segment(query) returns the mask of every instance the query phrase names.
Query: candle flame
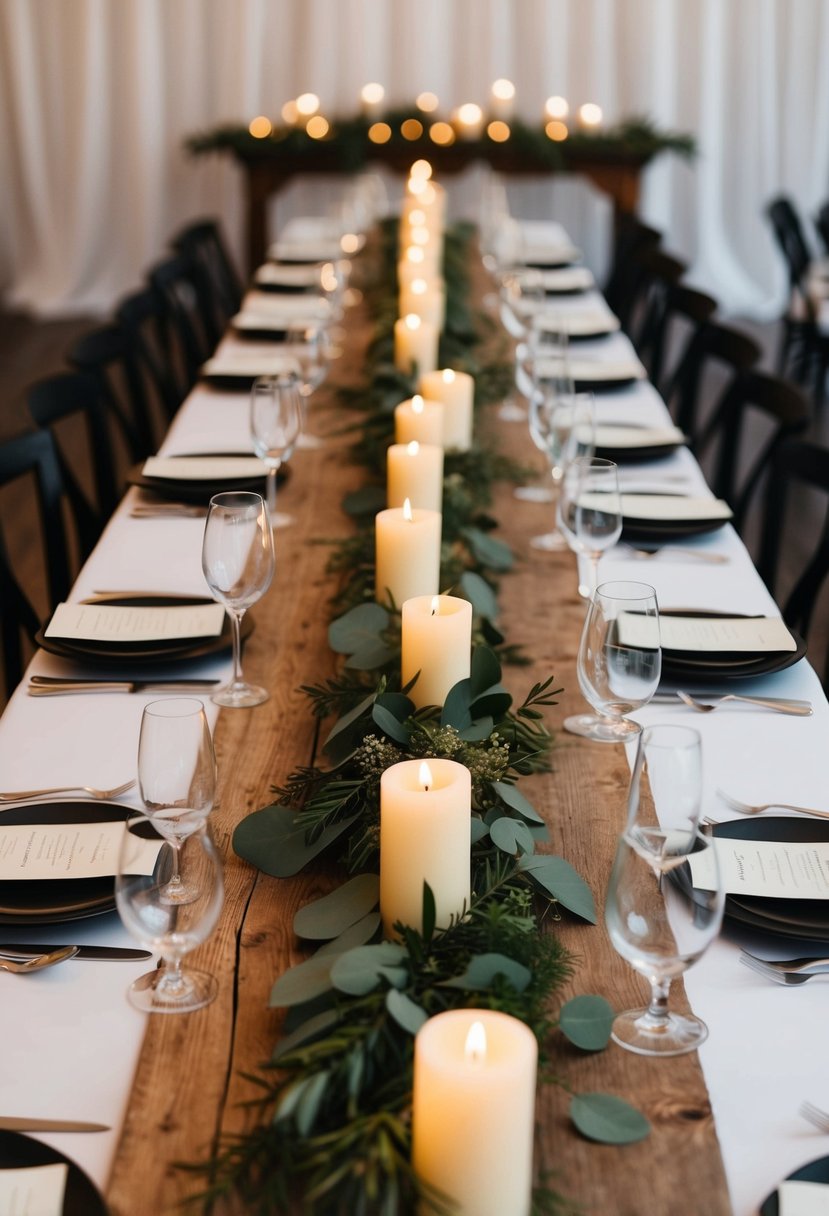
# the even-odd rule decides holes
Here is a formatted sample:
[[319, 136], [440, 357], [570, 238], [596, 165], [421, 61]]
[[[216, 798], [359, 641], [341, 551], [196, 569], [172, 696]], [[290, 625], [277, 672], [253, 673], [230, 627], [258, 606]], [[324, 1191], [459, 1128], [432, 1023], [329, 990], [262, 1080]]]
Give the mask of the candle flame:
[[407, 454], [411, 456], [417, 456], [419, 452], [420, 445], [418, 441], [410, 441], [407, 446]]
[[365, 84], [361, 91], [361, 99], [365, 102], [370, 104], [372, 103], [376, 104], [382, 102], [385, 96], [385, 89], [380, 83], [374, 82]]
[[410, 500], [407, 496], [404, 500], [403, 509], [402, 507], [404, 520], [413, 521], [413, 514]]
[[428, 285], [426, 279], [414, 279], [411, 284], [411, 288], [412, 294], [422, 295], [426, 293], [428, 289]]
[[437, 595], [432, 597], [431, 606], [431, 615], [440, 615], [440, 596]]
[[416, 264], [421, 263], [425, 260], [425, 254], [423, 249], [415, 245], [410, 245], [406, 251], [406, 260]]
[[427, 792], [432, 784], [433, 780], [431, 771], [427, 763], [423, 761], [420, 766], [419, 773], [419, 780], [424, 788], [424, 792]]
[[411, 406], [413, 414], [421, 415], [424, 411], [424, 401], [422, 396], [418, 395], [414, 395], [411, 400]]
[[481, 121], [483, 114], [481, 107], [475, 103], [470, 102], [462, 104], [458, 109], [457, 114], [458, 121], [464, 125], [475, 125]]
[[314, 115], [319, 108], [320, 104], [320, 100], [318, 96], [311, 92], [306, 92], [297, 97], [296, 102], [296, 107], [299, 114], [305, 116], [309, 116]]
[[487, 1052], [487, 1043], [485, 1027], [480, 1021], [475, 1021], [471, 1025], [466, 1038], [465, 1049], [465, 1056], [467, 1061], [472, 1064], [479, 1064], [485, 1061]]
[[492, 95], [500, 100], [512, 100], [515, 96], [516, 91], [513, 83], [506, 78], [500, 78], [493, 83], [492, 88]]
[[454, 382], [455, 378], [455, 374], [454, 370], [450, 369], [444, 369], [442, 372], [442, 378], [444, 382], [448, 384]]
[[416, 314], [409, 313], [405, 319], [405, 325], [409, 330], [414, 331], [420, 328], [421, 322], [421, 318]]
[[579, 118], [583, 124], [590, 126], [598, 126], [602, 121], [603, 114], [600, 106], [594, 103], [584, 103], [578, 110]]
[[548, 98], [545, 104], [545, 111], [549, 118], [561, 120], [566, 118], [569, 113], [569, 105], [566, 99], [557, 95]]
[[432, 177], [432, 166], [426, 159], [419, 159], [412, 164], [410, 171], [410, 177], [415, 178], [419, 177], [428, 178]]

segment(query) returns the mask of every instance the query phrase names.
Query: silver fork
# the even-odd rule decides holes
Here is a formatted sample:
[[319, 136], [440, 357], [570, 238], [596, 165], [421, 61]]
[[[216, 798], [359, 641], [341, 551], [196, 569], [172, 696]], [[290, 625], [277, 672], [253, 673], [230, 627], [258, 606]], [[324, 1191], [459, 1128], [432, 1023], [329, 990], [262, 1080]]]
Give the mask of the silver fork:
[[825, 1133], [829, 1133], [829, 1113], [807, 1101], [803, 1101], [798, 1111], [800, 1116], [804, 1118], [819, 1130]]
[[798, 716], [811, 716], [813, 711], [810, 703], [805, 701], [789, 700], [776, 698], [766, 699], [735, 694], [728, 694], [717, 697], [714, 703], [699, 701], [686, 692], [677, 691], [677, 697], [689, 707], [699, 712], [706, 713], [712, 712], [728, 701], [742, 702], [786, 714]]
[[804, 983], [816, 975], [829, 973], [829, 959], [817, 959], [803, 958], [774, 962], [761, 959], [742, 949], [738, 960], [757, 973], [783, 986], [798, 985]]
[[84, 794], [95, 800], [108, 800], [124, 793], [136, 785], [133, 779], [111, 789], [101, 789], [85, 786], [56, 787], [34, 790], [4, 792], [0, 793], [0, 803], [18, 802], [70, 793]]
[[758, 814], [768, 810], [777, 809], [786, 810], [823, 818], [829, 818], [829, 811], [778, 802], [767, 804], [754, 805], [745, 803], [717, 788], [716, 794], [733, 810], [746, 815]]
[[0, 960], [0, 970], [15, 974], [30, 974], [54, 966], [75, 956], [79, 950], [78, 946], [69, 945], [56, 948], [48, 952], [37, 955], [24, 961], [7, 959]]

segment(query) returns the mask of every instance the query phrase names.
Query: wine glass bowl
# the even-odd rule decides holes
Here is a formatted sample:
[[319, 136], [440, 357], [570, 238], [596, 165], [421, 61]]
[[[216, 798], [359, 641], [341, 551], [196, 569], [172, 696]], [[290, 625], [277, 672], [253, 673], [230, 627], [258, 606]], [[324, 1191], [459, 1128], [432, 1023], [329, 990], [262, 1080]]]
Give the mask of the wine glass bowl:
[[587, 598], [598, 583], [598, 568], [601, 555], [619, 541], [622, 529], [622, 511], [617, 465], [612, 461], [593, 456], [582, 456], [572, 460], [566, 469], [562, 480], [557, 513], [559, 526], [571, 548], [576, 552], [585, 554], [591, 561], [591, 587], [579, 584], [579, 593]]
[[278, 515], [276, 508], [278, 471], [290, 459], [302, 429], [302, 400], [299, 375], [259, 376], [252, 385], [250, 404], [250, 432], [255, 453], [263, 462], [267, 468], [266, 499], [270, 521], [273, 527], [285, 526], [291, 522], [291, 517]]
[[[218, 988], [215, 978], [206, 972], [182, 968], [182, 959], [210, 936], [218, 921], [223, 901], [222, 866], [205, 819], [176, 846], [161, 830], [162, 822], [138, 814], [126, 822], [121, 845], [115, 887], [116, 905], [126, 929], [144, 947], [161, 955], [165, 965], [138, 978], [127, 991], [130, 1004], [145, 1012], [182, 1013], [197, 1010], [215, 999]], [[186, 902], [171, 902], [168, 898], [169, 885], [176, 874], [192, 894]]]
[[605, 919], [613, 948], [652, 985], [650, 1005], [618, 1014], [611, 1036], [621, 1047], [641, 1055], [674, 1056], [694, 1050], [706, 1039], [709, 1030], [697, 1016], [668, 1010], [670, 982], [696, 962], [719, 932], [725, 902], [714, 840], [698, 831], [701, 790], [701, 743], [699, 733], [687, 727], [655, 726], [642, 731], [631, 780], [627, 825], [619, 840], [606, 900]]
[[230, 616], [233, 628], [233, 673], [230, 683], [213, 694], [212, 701], [226, 707], [247, 707], [260, 704], [269, 697], [267, 690], [243, 681], [241, 666], [241, 621], [247, 609], [264, 595], [272, 581], [275, 563], [272, 530], [264, 502], [260, 495], [248, 492], [228, 492], [214, 496], [210, 501], [202, 545], [202, 568], [213, 598], [224, 604]]
[[577, 663], [577, 674], [581, 691], [595, 713], [569, 716], [564, 723], [565, 730], [599, 742], [624, 742], [640, 733], [641, 726], [625, 716], [646, 704], [656, 691], [661, 674], [661, 655], [658, 608], [655, 589], [647, 584], [628, 581], [615, 581], [601, 584], [592, 595], [580, 640]]
[[[592, 394], [560, 391], [553, 385], [543, 382], [530, 404], [530, 432], [535, 444], [546, 455], [551, 481], [551, 502], [557, 504], [562, 478], [571, 461], [592, 456], [595, 442], [595, 408]], [[557, 551], [568, 547], [568, 540], [555, 525], [550, 532], [530, 539], [530, 544], [534, 548], [546, 551]], [[554, 510], [554, 524], [558, 513]]]

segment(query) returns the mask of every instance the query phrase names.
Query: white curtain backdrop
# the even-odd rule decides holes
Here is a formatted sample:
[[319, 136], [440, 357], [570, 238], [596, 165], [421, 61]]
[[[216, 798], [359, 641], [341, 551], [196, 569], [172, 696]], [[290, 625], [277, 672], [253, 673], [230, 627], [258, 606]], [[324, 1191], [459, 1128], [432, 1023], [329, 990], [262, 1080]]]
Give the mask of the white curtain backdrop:
[[[492, 81], [502, 75], [516, 82], [518, 112], [527, 121], [539, 121], [546, 96], [562, 93], [573, 104], [596, 100], [608, 121], [647, 114], [661, 126], [693, 133], [700, 153], [691, 165], [669, 155], [658, 158], [645, 174], [642, 216], [665, 233], [665, 246], [692, 263], [691, 278], [719, 298], [725, 311], [769, 317], [781, 306], [785, 281], [762, 211], [772, 194], [787, 191], [807, 216], [829, 196], [829, 0], [19, 0], [0, 0], [0, 152], [4, 200], [0, 215], [0, 289], [7, 307], [26, 308], [43, 315], [106, 310], [162, 255], [171, 232], [196, 215], [218, 215], [241, 262], [243, 213], [240, 174], [228, 157], [189, 158], [182, 149], [185, 136], [223, 122], [246, 121], [259, 112], [277, 118], [283, 102], [308, 89], [319, 94], [327, 116], [354, 114], [361, 85], [372, 79], [385, 84], [389, 103], [406, 104], [425, 88], [436, 92], [445, 111], [466, 100], [486, 101]], [[598, 272], [607, 258], [608, 202], [576, 179], [540, 178], [509, 183], [510, 206], [520, 216], [560, 218]], [[297, 213], [321, 213], [334, 203], [343, 182], [296, 181], [275, 205], [274, 227]], [[476, 215], [480, 178], [448, 179], [453, 214]]]

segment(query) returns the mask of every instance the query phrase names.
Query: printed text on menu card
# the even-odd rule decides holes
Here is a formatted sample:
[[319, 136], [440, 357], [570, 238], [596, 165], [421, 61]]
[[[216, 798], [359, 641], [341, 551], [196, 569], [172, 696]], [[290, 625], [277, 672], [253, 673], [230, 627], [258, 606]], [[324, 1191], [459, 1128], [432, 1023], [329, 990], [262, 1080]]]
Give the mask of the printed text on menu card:
[[[733, 840], [719, 837], [714, 842], [726, 894], [793, 899], [829, 899], [829, 842], [796, 843]], [[712, 858], [707, 851], [688, 857], [694, 885], [702, 889], [713, 889], [714, 885], [710, 876]]]
[[[118, 852], [124, 833], [123, 822], [4, 825], [0, 822], [0, 881], [72, 879], [83, 879], [114, 876], [117, 871]], [[155, 839], [147, 839], [145, 852], [131, 869], [134, 873], [152, 874], [161, 844]]]

